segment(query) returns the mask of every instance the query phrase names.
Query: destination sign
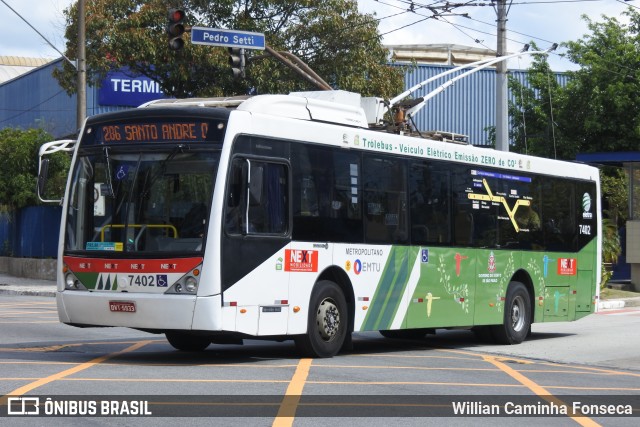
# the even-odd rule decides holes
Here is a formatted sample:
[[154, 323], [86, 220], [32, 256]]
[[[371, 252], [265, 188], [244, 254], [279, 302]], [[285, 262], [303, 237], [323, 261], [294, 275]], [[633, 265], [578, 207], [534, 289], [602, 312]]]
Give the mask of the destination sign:
[[261, 33], [242, 31], [211, 28], [193, 26], [191, 30], [191, 43], [196, 44], [227, 47], [230, 48], [239, 48], [261, 50], [265, 50], [265, 35]]
[[205, 142], [220, 142], [222, 138], [224, 125], [223, 123], [216, 124], [201, 120], [178, 120], [176, 121], [162, 121], [106, 123], [86, 130], [82, 143], [91, 145], [141, 143], [157, 143], [190, 142], [196, 143]]

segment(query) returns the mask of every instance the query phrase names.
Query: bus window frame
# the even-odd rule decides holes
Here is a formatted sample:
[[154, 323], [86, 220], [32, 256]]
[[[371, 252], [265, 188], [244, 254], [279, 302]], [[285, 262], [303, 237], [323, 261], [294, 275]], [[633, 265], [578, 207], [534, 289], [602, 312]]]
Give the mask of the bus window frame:
[[[221, 216], [222, 226], [223, 232], [225, 236], [233, 238], [261, 238], [290, 239], [292, 234], [293, 227], [292, 214], [292, 168], [289, 159], [278, 157], [263, 156], [244, 153], [241, 152], [233, 154], [228, 163], [227, 174], [225, 185], [223, 212]], [[286, 193], [287, 201], [284, 212], [287, 216], [285, 223], [285, 231], [281, 233], [271, 233], [252, 231], [247, 229], [236, 232], [230, 231], [227, 219], [231, 208], [228, 202], [231, 191], [231, 184], [233, 179], [234, 163], [239, 159], [251, 162], [258, 162], [275, 164], [284, 166], [286, 170]], [[247, 197], [249, 197], [250, 186], [248, 181], [245, 176], [241, 176], [241, 182], [244, 188], [242, 188], [239, 208], [242, 215], [242, 221], [248, 221], [249, 203], [247, 203]]]

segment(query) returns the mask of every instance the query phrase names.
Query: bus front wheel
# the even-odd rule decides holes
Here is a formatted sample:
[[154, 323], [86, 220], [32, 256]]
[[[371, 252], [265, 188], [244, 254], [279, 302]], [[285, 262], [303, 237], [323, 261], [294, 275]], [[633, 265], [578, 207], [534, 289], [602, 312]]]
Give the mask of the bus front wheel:
[[302, 353], [308, 356], [325, 358], [334, 356], [340, 351], [347, 336], [348, 322], [348, 314], [346, 301], [342, 290], [336, 283], [329, 281], [321, 281], [316, 284], [311, 297], [307, 322], [307, 334], [296, 337], [295, 341], [298, 348]]
[[505, 303], [504, 320], [502, 325], [496, 325], [492, 327], [492, 334], [498, 344], [519, 344], [526, 338], [529, 332], [532, 320], [530, 296], [524, 284], [520, 282], [511, 282], [508, 288]]
[[205, 350], [211, 343], [211, 339], [210, 337], [194, 335], [177, 332], [166, 332], [165, 334], [168, 341], [175, 349], [183, 351], [193, 351], [193, 352]]

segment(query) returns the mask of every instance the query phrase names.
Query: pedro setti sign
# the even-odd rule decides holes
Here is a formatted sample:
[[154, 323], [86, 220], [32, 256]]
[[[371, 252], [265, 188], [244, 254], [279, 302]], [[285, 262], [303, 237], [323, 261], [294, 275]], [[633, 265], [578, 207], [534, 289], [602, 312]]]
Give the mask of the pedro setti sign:
[[99, 104], [105, 106], [125, 106], [136, 107], [144, 103], [158, 99], [167, 98], [160, 88], [159, 83], [146, 76], [137, 74], [125, 68], [110, 72], [103, 81], [99, 89], [98, 98]]

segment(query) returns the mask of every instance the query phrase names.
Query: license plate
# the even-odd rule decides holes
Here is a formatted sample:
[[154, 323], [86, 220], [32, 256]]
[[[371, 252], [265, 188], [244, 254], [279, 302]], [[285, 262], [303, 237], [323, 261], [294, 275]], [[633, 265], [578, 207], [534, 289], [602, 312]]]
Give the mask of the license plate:
[[115, 312], [136, 312], [136, 307], [134, 302], [111, 301], [110, 300], [109, 305], [110, 311]]

